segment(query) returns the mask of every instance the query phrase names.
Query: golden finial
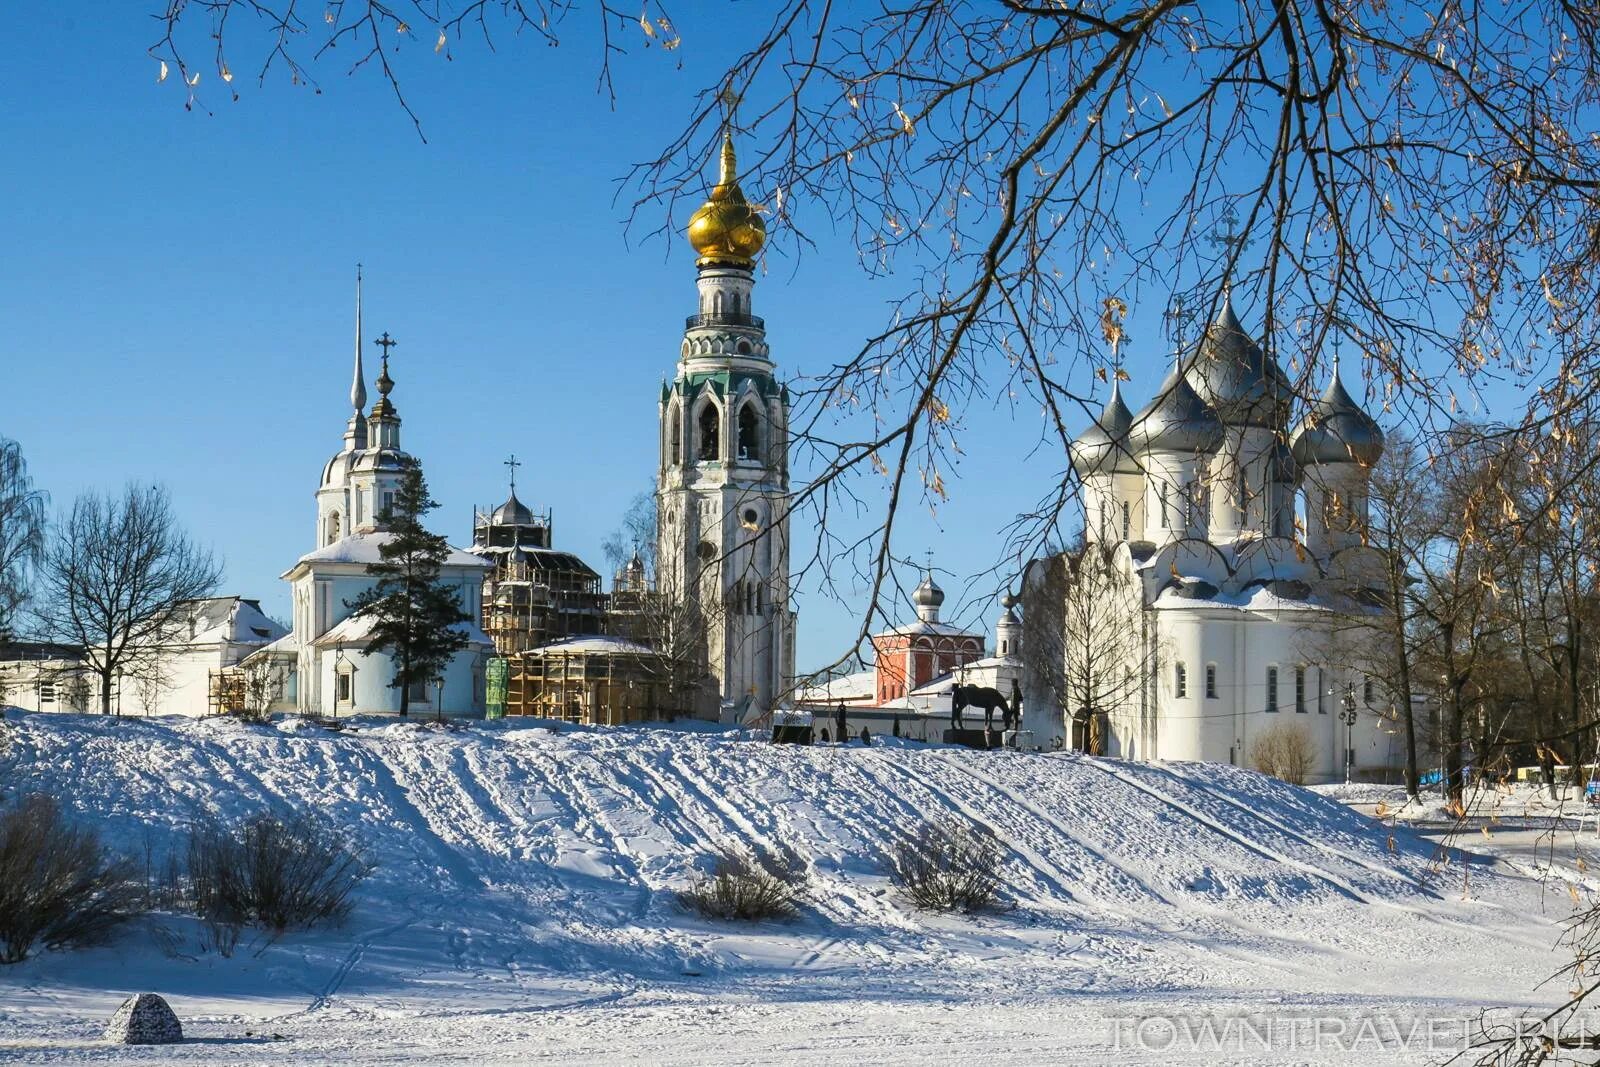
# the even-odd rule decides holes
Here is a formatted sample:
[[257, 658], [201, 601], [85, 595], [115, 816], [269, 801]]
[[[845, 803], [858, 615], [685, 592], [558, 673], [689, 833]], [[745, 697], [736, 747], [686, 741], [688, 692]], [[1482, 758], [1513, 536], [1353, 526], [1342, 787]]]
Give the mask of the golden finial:
[[699, 264], [703, 266], [719, 264], [749, 268], [765, 243], [765, 227], [759, 215], [748, 203], [737, 181], [737, 160], [730, 127], [725, 127], [720, 152], [719, 180], [707, 200], [691, 217], [687, 230], [689, 241], [700, 255]]
[[737, 177], [737, 161], [730, 129], [725, 129], [720, 156], [719, 185], [724, 186], [736, 185]]

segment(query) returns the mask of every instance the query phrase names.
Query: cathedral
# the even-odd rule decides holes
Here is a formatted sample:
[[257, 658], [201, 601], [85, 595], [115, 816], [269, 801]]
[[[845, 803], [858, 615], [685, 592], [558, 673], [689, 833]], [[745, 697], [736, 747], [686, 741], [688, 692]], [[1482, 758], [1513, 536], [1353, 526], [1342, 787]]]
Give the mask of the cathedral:
[[[1360, 616], [1386, 610], [1379, 595], [1382, 560], [1365, 542], [1368, 478], [1383, 449], [1383, 433], [1346, 391], [1336, 365], [1326, 389], [1291, 430], [1292, 386], [1278, 362], [1245, 332], [1226, 293], [1218, 315], [1137, 414], [1130, 410], [1115, 384], [1102, 414], [1071, 446], [1071, 463], [1082, 484], [1084, 543], [1080, 550], [1032, 563], [1023, 577], [1025, 647], [1030, 649], [1023, 724], [1040, 747], [1076, 747], [1124, 758], [1199, 760], [1251, 765], [1263, 734], [1293, 730], [1313, 752], [1311, 781], [1343, 777], [1347, 767], [1375, 770], [1392, 764], [1392, 710], [1351, 649]], [[1296, 529], [1297, 504], [1303, 511], [1303, 539]]]
[[687, 232], [697, 259], [698, 311], [687, 318], [675, 379], [663, 386], [660, 401], [660, 459], [657, 487], [658, 535], [658, 593], [669, 601], [695, 605], [705, 631], [705, 654], [721, 721], [741, 724], [766, 713], [785, 697], [793, 675], [795, 615], [790, 605], [787, 438], [788, 394], [775, 377], [763, 320], [753, 313], [754, 262], [765, 242], [764, 224], [739, 187], [732, 135], [723, 135], [719, 179], [705, 204], [692, 215]]

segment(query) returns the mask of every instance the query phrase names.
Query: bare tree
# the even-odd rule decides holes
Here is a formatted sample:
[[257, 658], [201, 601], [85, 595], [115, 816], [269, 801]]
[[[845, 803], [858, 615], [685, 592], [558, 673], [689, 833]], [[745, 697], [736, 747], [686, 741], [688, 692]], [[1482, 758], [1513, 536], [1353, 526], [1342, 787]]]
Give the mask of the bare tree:
[[1250, 754], [1255, 769], [1295, 785], [1304, 785], [1315, 762], [1316, 750], [1306, 730], [1296, 723], [1282, 722], [1269, 727], [1257, 735], [1251, 743]]
[[111, 713], [113, 688], [119, 675], [135, 675], [177, 635], [186, 621], [187, 602], [213, 594], [221, 571], [211, 552], [198, 546], [179, 528], [166, 490], [160, 486], [129, 484], [118, 497], [92, 492], [78, 497], [65, 521], [58, 524], [50, 541], [42, 571], [46, 600], [45, 623], [56, 638], [82, 647], [86, 667], [98, 680], [100, 713]]
[[19, 445], [13, 441], [0, 439], [0, 640], [12, 635], [16, 615], [28, 598], [32, 573], [43, 558], [46, 526], [45, 510], [47, 495], [34, 487]]
[[[1479, 429], [1467, 428], [1453, 434], [1453, 447], [1443, 450], [1430, 471], [1438, 486], [1426, 519], [1429, 535], [1416, 603], [1419, 628], [1419, 663], [1439, 679], [1441, 698], [1441, 751], [1448, 798], [1459, 807], [1464, 801], [1463, 747], [1473, 724], [1487, 734], [1486, 704], [1494, 648], [1503, 631], [1504, 617], [1495, 610], [1506, 562], [1488, 536], [1497, 520], [1498, 489], [1506, 458]], [[1479, 747], [1480, 769], [1486, 753]]]
[[1394, 703], [1395, 715], [1404, 733], [1405, 781], [1408, 796], [1419, 794], [1418, 744], [1414, 708], [1416, 642], [1416, 613], [1412, 585], [1429, 537], [1425, 519], [1431, 512], [1427, 499], [1432, 484], [1422, 452], [1408, 435], [1392, 434], [1369, 480], [1369, 522], [1366, 533], [1368, 544], [1382, 554], [1383, 566], [1376, 604], [1360, 604], [1359, 608], [1378, 608], [1348, 617], [1358, 631], [1364, 672], [1381, 680]]
[[1024, 626], [1023, 659], [1029, 701], [1042, 701], [1071, 726], [1070, 744], [1092, 754], [1104, 754], [1110, 717], [1123, 715], [1133, 706], [1151, 665], [1143, 623], [1141, 590], [1137, 578], [1118, 562], [1119, 544], [1090, 541], [1035, 565], [1024, 587], [1024, 619], [1039, 619], [1040, 625]]
[[651, 672], [665, 688], [669, 714], [701, 715], [706, 709], [705, 704], [716, 691], [715, 679], [709, 675], [706, 636], [710, 623], [709, 611], [697, 599], [675, 596], [671, 590], [655, 590], [642, 594], [634, 620], [635, 638], [655, 652]]
[[656, 571], [655, 560], [658, 537], [658, 518], [655, 492], [652, 487], [637, 494], [632, 498], [619, 526], [606, 536], [602, 543], [602, 552], [614, 571], [621, 569], [636, 555], [644, 566], [647, 577], [653, 581]]

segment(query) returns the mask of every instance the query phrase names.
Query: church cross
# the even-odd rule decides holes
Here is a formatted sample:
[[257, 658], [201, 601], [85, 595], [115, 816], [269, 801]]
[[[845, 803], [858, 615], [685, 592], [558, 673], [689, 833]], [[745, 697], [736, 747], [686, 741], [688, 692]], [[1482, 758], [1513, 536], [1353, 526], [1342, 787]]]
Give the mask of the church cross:
[[1220, 230], [1214, 232], [1207, 238], [1209, 242], [1226, 250], [1225, 254], [1229, 260], [1236, 260], [1239, 254], [1250, 242], [1248, 234], [1237, 231], [1239, 220], [1235, 211], [1230, 207], [1226, 214], [1219, 220]]
[[502, 464], [507, 467], [510, 473], [510, 489], [514, 494], [515, 486], [516, 469], [523, 464], [513, 454]]
[[1175, 357], [1181, 359], [1186, 337], [1186, 329], [1192, 317], [1186, 306], [1181, 294], [1176, 294], [1162, 314], [1167, 321], [1169, 330], [1174, 343]]
[[399, 343], [392, 339], [386, 331], [373, 343], [383, 349], [383, 358], [387, 360], [389, 353], [389, 349], [397, 345]]

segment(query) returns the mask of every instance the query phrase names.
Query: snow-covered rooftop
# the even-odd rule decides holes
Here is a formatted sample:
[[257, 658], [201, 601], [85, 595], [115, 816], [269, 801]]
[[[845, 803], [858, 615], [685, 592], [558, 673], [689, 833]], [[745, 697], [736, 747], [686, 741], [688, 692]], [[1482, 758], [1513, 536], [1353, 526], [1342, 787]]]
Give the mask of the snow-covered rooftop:
[[192, 644], [206, 644], [223, 643], [264, 645], [280, 638], [289, 631], [265, 615], [257, 601], [237, 596], [220, 596], [190, 601], [179, 616], [180, 629], [176, 640]]
[[873, 668], [824, 681], [799, 690], [796, 696], [796, 702], [801, 704], [859, 700], [872, 698], [876, 691], [876, 672]]
[[[341, 644], [360, 644], [368, 640], [375, 624], [374, 617], [367, 615], [351, 615], [338, 623], [313, 641], [319, 647], [329, 647]], [[475, 622], [461, 622], [453, 625], [450, 629], [466, 634], [472, 644], [492, 645], [492, 641]]]
[[[297, 561], [297, 565], [320, 563], [367, 565], [381, 561], [380, 548], [394, 536], [389, 531], [353, 534], [304, 555]], [[451, 547], [444, 566], [485, 570], [493, 566], [489, 562], [471, 553]]]
[[653, 655], [653, 650], [642, 644], [621, 637], [608, 635], [580, 635], [539, 646], [531, 651], [542, 653], [556, 652], [574, 654], [600, 654]]

